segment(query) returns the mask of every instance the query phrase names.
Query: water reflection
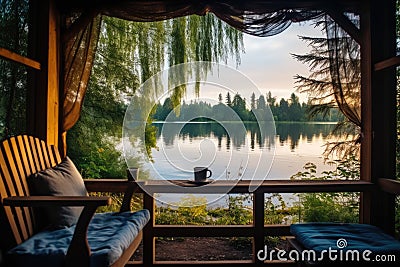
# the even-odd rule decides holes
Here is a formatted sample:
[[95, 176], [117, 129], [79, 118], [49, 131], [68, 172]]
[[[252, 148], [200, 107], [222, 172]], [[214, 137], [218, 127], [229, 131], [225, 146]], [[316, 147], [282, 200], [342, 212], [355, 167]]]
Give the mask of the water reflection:
[[280, 145], [282, 146], [286, 144], [289, 144], [291, 151], [295, 151], [298, 146], [300, 140], [305, 140], [309, 143], [312, 143], [313, 138], [317, 137], [321, 137], [325, 140], [331, 135], [334, 128], [336, 124], [331, 124], [325, 123], [327, 124], [315, 123], [276, 123], [276, 129], [277, 135], [279, 138]]
[[[276, 123], [276, 137], [269, 134], [262, 135], [260, 129], [260, 125], [256, 123], [244, 123], [246, 132], [243, 131], [243, 125], [232, 123], [224, 123], [224, 126], [218, 123], [210, 122], [192, 122], [190, 123], [153, 123], [157, 128], [157, 140], [162, 139], [166, 147], [174, 146], [178, 139], [191, 142], [197, 138], [216, 138], [218, 150], [222, 150], [224, 144], [225, 150], [236, 149], [240, 149], [246, 145], [246, 136], [250, 136], [250, 142], [249, 146], [251, 150], [260, 149], [272, 149], [276, 141], [282, 146], [288, 145], [291, 151], [296, 151], [301, 140], [311, 143], [314, 138], [321, 138], [324, 140], [331, 137], [335, 124], [325, 123]], [[229, 134], [225, 127], [229, 127]], [[181, 128], [178, 133], [177, 128]]]

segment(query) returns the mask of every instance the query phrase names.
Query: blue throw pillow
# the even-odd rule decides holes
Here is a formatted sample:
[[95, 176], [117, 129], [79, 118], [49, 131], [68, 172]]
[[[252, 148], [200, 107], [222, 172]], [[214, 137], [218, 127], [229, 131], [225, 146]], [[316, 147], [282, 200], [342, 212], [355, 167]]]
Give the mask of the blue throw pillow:
[[[28, 182], [31, 191], [31, 195], [46, 196], [86, 196], [87, 192], [82, 177], [71, 160], [66, 156], [61, 163], [51, 168], [41, 171], [30, 176]], [[84, 207], [52, 206], [40, 208], [40, 224], [41, 228], [45, 228], [58, 229], [73, 226], [77, 221], [83, 208]]]

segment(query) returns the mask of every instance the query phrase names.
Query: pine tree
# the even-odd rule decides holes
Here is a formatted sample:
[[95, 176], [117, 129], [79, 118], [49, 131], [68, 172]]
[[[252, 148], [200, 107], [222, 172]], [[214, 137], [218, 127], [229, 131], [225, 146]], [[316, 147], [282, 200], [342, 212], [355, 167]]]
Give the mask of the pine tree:
[[277, 97], [272, 97], [272, 95], [271, 91], [268, 91], [267, 95], [266, 96], [266, 100], [269, 106], [271, 107], [275, 106], [276, 98]]
[[263, 95], [260, 95], [257, 102], [257, 109], [265, 110], [266, 108], [266, 103], [265, 99]]
[[[335, 37], [323, 37], [319, 38], [313, 37], [300, 36], [301, 40], [307, 43], [311, 50], [309, 53], [303, 55], [293, 54], [293, 57], [299, 61], [309, 66], [311, 73], [308, 77], [297, 75], [295, 77], [298, 91], [302, 93], [307, 93], [309, 97], [308, 108], [307, 112], [310, 118], [314, 118], [321, 115], [325, 118], [329, 116], [331, 110], [340, 108], [337, 102], [338, 100], [336, 96], [338, 85], [346, 89], [347, 103], [353, 104], [352, 109], [358, 112], [360, 108], [360, 83], [361, 77], [359, 56], [360, 50], [358, 44], [346, 34], [342, 34]], [[346, 116], [342, 113], [334, 130], [335, 134], [341, 136], [341, 140], [333, 142], [327, 144], [325, 152], [326, 156], [336, 153], [340, 156], [359, 156], [359, 145], [357, 141], [360, 129], [349, 116]], [[327, 21], [315, 23], [326, 33], [331, 25], [330, 18]], [[332, 57], [332, 49], [329, 48], [328, 42], [334, 42], [338, 50], [338, 55], [342, 58], [336, 58]], [[338, 66], [342, 75], [346, 75], [346, 80], [337, 81], [337, 73], [332, 72]], [[337, 66], [331, 64], [336, 61]]]
[[221, 93], [218, 95], [218, 99], [219, 103], [222, 103], [223, 101], [223, 97]]
[[290, 97], [289, 109], [288, 111], [289, 117], [287, 118], [291, 121], [301, 121], [302, 117], [301, 109], [301, 105], [299, 101], [299, 97], [294, 94], [296, 93], [292, 93]]
[[229, 92], [227, 92], [226, 99], [226, 105], [228, 106], [232, 106], [231, 96]]
[[257, 106], [256, 103], [256, 97], [254, 92], [253, 92], [250, 99], [251, 103], [251, 110], [255, 110]]
[[[275, 114], [276, 112], [276, 97], [272, 97], [271, 91], [268, 91], [268, 92], [266, 96], [266, 101], [269, 106], [270, 109], [273, 115], [277, 115]], [[263, 96], [264, 104], [265, 102], [264, 98]]]

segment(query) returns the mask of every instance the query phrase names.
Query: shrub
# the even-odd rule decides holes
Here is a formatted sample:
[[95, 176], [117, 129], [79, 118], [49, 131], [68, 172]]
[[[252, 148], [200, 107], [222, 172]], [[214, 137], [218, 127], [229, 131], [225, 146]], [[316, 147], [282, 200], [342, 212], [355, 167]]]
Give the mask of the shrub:
[[[303, 193], [297, 194], [299, 198], [299, 202], [296, 203], [298, 206], [299, 221], [312, 222], [358, 222], [359, 204], [359, 194], [351, 192], [336, 192], [334, 193]], [[311, 180], [353, 180], [359, 178], [359, 169], [360, 165], [358, 160], [353, 157], [349, 157], [348, 159], [336, 161], [336, 170], [322, 172], [322, 176], [316, 176], [317, 168], [315, 164], [311, 163], [305, 164], [304, 171], [301, 171], [291, 177], [292, 180], [304, 179]]]

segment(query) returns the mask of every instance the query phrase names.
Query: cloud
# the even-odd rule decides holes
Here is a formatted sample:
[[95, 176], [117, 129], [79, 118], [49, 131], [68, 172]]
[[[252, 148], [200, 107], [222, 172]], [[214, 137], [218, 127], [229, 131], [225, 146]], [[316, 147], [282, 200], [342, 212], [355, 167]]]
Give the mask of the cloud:
[[[271, 91], [273, 95], [288, 98], [291, 93], [295, 91], [294, 84], [295, 81], [293, 77], [297, 74], [304, 75], [308, 75], [309, 73], [307, 66], [295, 60], [290, 54], [306, 54], [310, 49], [307, 44], [299, 39], [298, 35], [321, 37], [322, 33], [320, 29], [316, 28], [309, 23], [302, 23], [301, 25], [297, 24], [293, 24], [285, 31], [277, 35], [269, 37], [256, 37], [248, 35], [244, 35], [244, 39], [245, 53], [241, 55], [242, 62], [238, 69], [250, 78], [260, 89], [260, 91]], [[307, 96], [300, 96], [303, 101]], [[234, 64], [229, 65], [234, 66]]]

